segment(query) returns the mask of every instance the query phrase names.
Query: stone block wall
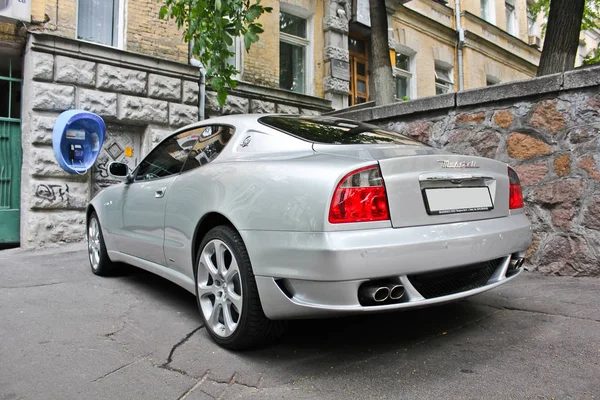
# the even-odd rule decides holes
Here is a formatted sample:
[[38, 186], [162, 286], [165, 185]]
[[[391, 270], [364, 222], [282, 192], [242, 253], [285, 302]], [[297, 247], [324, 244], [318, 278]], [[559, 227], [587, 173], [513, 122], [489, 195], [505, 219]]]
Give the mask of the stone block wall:
[[433, 146], [457, 153], [493, 158], [513, 166], [520, 176], [526, 204], [526, 212], [533, 225], [533, 242], [527, 253], [528, 268], [544, 274], [579, 276], [600, 276], [600, 67], [577, 70], [562, 74], [391, 105], [336, 113], [340, 116], [371, 122], [383, 127], [412, 136]]
[[[133, 168], [150, 149], [167, 135], [185, 125], [198, 121], [198, 70], [188, 65], [54, 36], [41, 34], [29, 36], [25, 52], [22, 106], [22, 135], [23, 157], [21, 195], [21, 246], [31, 248], [59, 242], [72, 242], [85, 240], [85, 210], [87, 203], [96, 192], [113, 183], [107, 172], [107, 165], [113, 161], [125, 162]], [[97, 162], [93, 169], [84, 175], [70, 174], [61, 169], [55, 159], [52, 147], [52, 130], [58, 114], [69, 109], [83, 109], [100, 115], [107, 123], [107, 135]], [[214, 92], [207, 92], [206, 116], [251, 112], [258, 113], [277, 112], [315, 114], [331, 110], [330, 101], [274, 89], [261, 87], [241, 82], [230, 95], [225, 107], [219, 107]], [[124, 154], [127, 147], [133, 148], [132, 157]]]

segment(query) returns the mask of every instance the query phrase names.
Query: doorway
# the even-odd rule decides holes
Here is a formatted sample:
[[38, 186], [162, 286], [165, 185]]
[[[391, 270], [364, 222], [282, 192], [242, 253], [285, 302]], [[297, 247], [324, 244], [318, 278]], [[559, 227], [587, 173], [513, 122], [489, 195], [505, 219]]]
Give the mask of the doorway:
[[18, 244], [20, 240], [20, 185], [22, 160], [20, 108], [21, 100], [21, 83], [20, 58], [7, 56], [0, 58], [0, 245], [13, 244]]
[[349, 105], [354, 105], [364, 103], [369, 101], [369, 76], [368, 67], [369, 63], [368, 54], [368, 40], [357, 36], [348, 36], [350, 68], [350, 88]]

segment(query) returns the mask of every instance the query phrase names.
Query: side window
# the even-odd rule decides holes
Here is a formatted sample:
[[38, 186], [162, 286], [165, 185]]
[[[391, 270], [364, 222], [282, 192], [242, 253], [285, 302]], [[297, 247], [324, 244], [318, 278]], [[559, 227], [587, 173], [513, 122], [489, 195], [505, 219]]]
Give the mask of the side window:
[[203, 134], [206, 128], [203, 127], [187, 131], [171, 137], [159, 144], [140, 164], [137, 169], [136, 176], [136, 181], [150, 180], [169, 176], [180, 173], [189, 154], [198, 140]]
[[233, 134], [233, 128], [227, 126], [217, 125], [212, 126], [208, 126], [202, 133], [190, 152], [182, 172], [194, 169], [213, 161], [223, 150], [229, 141]]

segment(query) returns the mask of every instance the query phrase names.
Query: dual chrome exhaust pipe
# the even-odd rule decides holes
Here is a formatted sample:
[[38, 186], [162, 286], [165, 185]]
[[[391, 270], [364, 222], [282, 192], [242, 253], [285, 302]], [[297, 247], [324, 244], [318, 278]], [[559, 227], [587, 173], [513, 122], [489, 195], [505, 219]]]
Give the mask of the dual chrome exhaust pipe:
[[404, 296], [405, 290], [403, 285], [395, 283], [369, 282], [365, 282], [359, 289], [359, 300], [362, 305], [373, 305], [380, 304], [388, 300], [397, 301], [401, 299]]
[[525, 258], [514, 258], [510, 260], [509, 269], [511, 270], [520, 269], [523, 265], [525, 261]]

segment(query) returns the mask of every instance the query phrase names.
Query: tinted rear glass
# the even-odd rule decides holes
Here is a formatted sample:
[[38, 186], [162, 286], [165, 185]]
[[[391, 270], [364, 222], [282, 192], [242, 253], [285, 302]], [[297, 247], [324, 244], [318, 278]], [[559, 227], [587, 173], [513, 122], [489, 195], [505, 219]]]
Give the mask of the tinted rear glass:
[[263, 124], [308, 141], [316, 143], [329, 144], [398, 144], [407, 145], [426, 146], [426, 145], [408, 136], [394, 132], [383, 130], [375, 126], [354, 121], [330, 117], [306, 117], [284, 116], [267, 116], [259, 118], [259, 122]]

